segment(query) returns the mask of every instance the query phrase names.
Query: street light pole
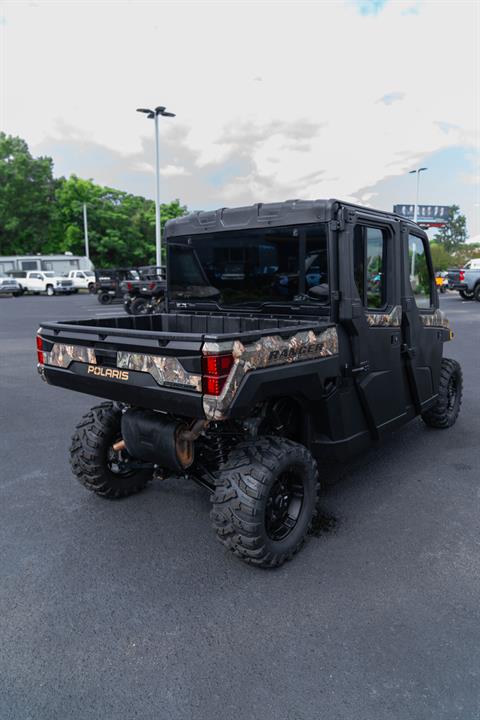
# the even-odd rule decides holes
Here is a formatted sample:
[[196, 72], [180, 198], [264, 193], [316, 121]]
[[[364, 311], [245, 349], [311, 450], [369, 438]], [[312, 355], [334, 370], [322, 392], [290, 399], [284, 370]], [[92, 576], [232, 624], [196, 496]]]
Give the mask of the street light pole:
[[409, 174], [416, 174], [416, 199], [414, 207], [414, 221], [416, 224], [418, 216], [419, 194], [419, 187], [420, 173], [427, 170], [429, 168], [423, 167], [410, 171]]
[[87, 205], [84, 201], [83, 206], [83, 213], [84, 231], [85, 253], [85, 254], [88, 260], [89, 258], [89, 245], [88, 228], [87, 209]]
[[156, 219], [156, 265], [161, 266], [161, 222], [160, 199], [160, 163], [159, 140], [159, 116], [166, 117], [175, 117], [175, 114], [166, 111], [165, 106], [158, 106], [153, 110], [146, 108], [138, 108], [137, 112], [145, 113], [149, 119], [154, 119], [155, 145], [156, 184], [155, 207], [156, 211], [155, 215]]
[[161, 266], [161, 220], [160, 197], [160, 162], [159, 139], [159, 127], [158, 114], [156, 113], [154, 118], [155, 134], [155, 145], [156, 167], [156, 193], [155, 200], [156, 222], [156, 265]]
[[[423, 167], [422, 168], [418, 168], [409, 172], [409, 174], [416, 174], [416, 196], [414, 208], [414, 221], [416, 224], [418, 216], [419, 196], [419, 185], [420, 173], [427, 170], [429, 168]], [[413, 279], [415, 275], [416, 253], [416, 248], [415, 244], [412, 248], [412, 252], [411, 265], [410, 271], [411, 279]]]

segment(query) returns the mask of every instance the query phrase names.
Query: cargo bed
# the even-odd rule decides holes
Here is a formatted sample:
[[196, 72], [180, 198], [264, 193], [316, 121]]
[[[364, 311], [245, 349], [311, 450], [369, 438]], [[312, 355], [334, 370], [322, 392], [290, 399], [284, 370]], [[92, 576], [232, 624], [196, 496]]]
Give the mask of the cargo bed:
[[[42, 323], [38, 333], [44, 358], [40, 368], [43, 376], [49, 383], [93, 395], [147, 408], [158, 409], [194, 418], [203, 417], [202, 390], [202, 349], [205, 343], [221, 344], [239, 340], [246, 346], [265, 337], [275, 336], [284, 339], [311, 330], [318, 334], [331, 325], [329, 319], [280, 317], [249, 314], [207, 314], [166, 313], [157, 315], [133, 316]], [[166, 373], [170, 373], [174, 378], [171, 382], [165, 381]]]
[[212, 313], [206, 314], [164, 313], [152, 315], [123, 316], [97, 319], [43, 322], [41, 326], [63, 336], [72, 333], [102, 336], [139, 338], [144, 337], [153, 341], [174, 339], [195, 340], [225, 340], [245, 334], [250, 338], [267, 334], [274, 330], [279, 334], [288, 334], [299, 328], [313, 328], [330, 323], [325, 320], [319, 321], [318, 317], [305, 319], [252, 314], [243, 314]]

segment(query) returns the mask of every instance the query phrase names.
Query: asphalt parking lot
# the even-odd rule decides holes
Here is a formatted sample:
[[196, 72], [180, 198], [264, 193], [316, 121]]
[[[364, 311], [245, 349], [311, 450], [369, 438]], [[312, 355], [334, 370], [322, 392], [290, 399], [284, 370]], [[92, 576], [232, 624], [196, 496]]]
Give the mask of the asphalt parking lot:
[[250, 568], [229, 555], [215, 539], [208, 517], [209, 498], [201, 488], [177, 479], [151, 484], [144, 493], [120, 502], [105, 501], [84, 490], [70, 474], [67, 451], [75, 422], [97, 400], [43, 384], [36, 371], [35, 332], [41, 320], [122, 313], [121, 306], [101, 307], [92, 296], [0, 298], [0, 447], [2, 466], [0, 481], [0, 720], [154, 720], [315, 720], [322, 717], [331, 720], [478, 720], [480, 716], [480, 537], [479, 533], [480, 399], [480, 303], [462, 301], [453, 294], [440, 299], [457, 335], [445, 352], [462, 363], [464, 374], [464, 405], [457, 425], [449, 431], [434, 431], [415, 420], [390, 441], [346, 466], [328, 466], [320, 471], [329, 478], [324, 493], [325, 527], [292, 562], [271, 573]]

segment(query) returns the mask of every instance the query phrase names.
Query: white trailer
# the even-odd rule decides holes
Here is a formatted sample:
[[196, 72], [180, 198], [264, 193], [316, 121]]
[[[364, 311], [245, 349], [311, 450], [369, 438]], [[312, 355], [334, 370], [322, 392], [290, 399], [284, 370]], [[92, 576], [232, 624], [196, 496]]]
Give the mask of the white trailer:
[[85, 256], [77, 256], [67, 252], [63, 254], [49, 255], [35, 254], [37, 255], [24, 255], [0, 256], [0, 271], [8, 274], [13, 271], [54, 271], [56, 275], [66, 275], [73, 270], [85, 270], [92, 271], [94, 267], [90, 259]]

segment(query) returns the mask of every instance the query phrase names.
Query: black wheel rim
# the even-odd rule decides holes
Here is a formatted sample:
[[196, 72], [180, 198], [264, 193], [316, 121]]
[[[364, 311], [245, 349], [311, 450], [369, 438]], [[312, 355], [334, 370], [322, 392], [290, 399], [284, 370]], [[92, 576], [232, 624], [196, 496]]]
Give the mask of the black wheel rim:
[[456, 373], [450, 377], [447, 388], [447, 409], [449, 413], [453, 412], [455, 408], [457, 399], [458, 391], [458, 379]]
[[142, 301], [136, 303], [134, 311], [135, 314], [146, 314], [148, 310], [148, 307], [146, 301]]
[[267, 500], [265, 512], [265, 524], [268, 537], [276, 542], [282, 540], [293, 531], [297, 524], [302, 510], [304, 495], [304, 485], [301, 473], [298, 469], [290, 468], [282, 473], [276, 480], [271, 489]]
[[[135, 471], [130, 464], [130, 457], [126, 450], [115, 451], [112, 446], [109, 446], [107, 453], [107, 467], [112, 474], [124, 477], [131, 476]], [[117, 438], [118, 441], [121, 438]], [[115, 440], [113, 444], [115, 444]]]

